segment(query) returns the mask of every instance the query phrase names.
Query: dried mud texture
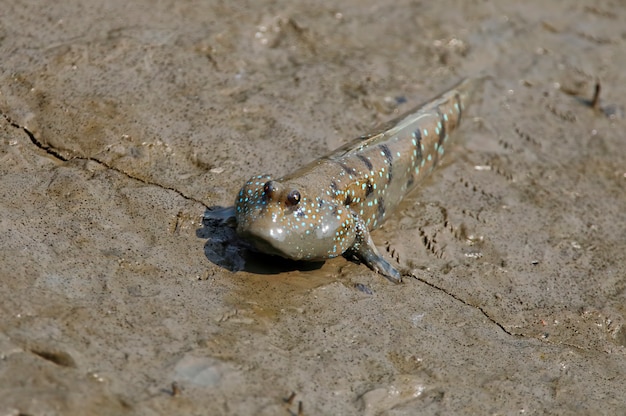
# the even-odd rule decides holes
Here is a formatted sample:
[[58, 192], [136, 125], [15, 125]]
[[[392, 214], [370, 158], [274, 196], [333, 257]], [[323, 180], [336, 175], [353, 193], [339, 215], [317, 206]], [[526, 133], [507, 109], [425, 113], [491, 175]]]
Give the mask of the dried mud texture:
[[[413, 415], [418, 414], [621, 414], [626, 412], [626, 163], [625, 122], [626, 11], [619, 2], [405, 1], [289, 2], [69, 2], [45, 5], [34, 1], [12, 2], [0, 16], [0, 326], [0, 415], [315, 414]], [[466, 77], [481, 73], [493, 76], [470, 112], [445, 163], [373, 236], [378, 245], [412, 277], [395, 286], [363, 267], [340, 258], [323, 263], [299, 264], [249, 253], [227, 225], [201, 219], [206, 210], [229, 206], [246, 178], [261, 173], [286, 174]], [[601, 87], [600, 102], [590, 105], [597, 82]]]

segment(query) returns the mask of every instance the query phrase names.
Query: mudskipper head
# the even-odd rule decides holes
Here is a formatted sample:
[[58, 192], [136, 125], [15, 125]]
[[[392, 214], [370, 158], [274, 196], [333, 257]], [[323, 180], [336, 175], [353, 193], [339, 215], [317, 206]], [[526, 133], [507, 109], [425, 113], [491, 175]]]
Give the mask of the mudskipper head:
[[308, 184], [295, 181], [275, 181], [268, 175], [261, 175], [251, 178], [241, 189], [235, 202], [237, 226], [237, 234], [253, 243], [260, 251], [296, 260], [313, 260], [335, 257], [342, 254], [354, 242], [354, 221], [352, 215], [346, 207], [337, 205], [328, 193], [314, 192], [320, 184]]

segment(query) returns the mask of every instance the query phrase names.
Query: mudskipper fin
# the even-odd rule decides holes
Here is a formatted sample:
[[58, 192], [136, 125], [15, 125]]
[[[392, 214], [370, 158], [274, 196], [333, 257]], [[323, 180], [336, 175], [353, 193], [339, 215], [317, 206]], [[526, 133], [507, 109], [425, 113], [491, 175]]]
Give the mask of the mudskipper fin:
[[352, 247], [348, 250], [346, 254], [351, 255], [357, 258], [374, 271], [384, 276], [393, 283], [402, 283], [402, 277], [400, 272], [393, 267], [390, 263], [385, 260], [376, 247], [366, 226], [362, 219], [357, 217], [356, 232], [356, 238]]

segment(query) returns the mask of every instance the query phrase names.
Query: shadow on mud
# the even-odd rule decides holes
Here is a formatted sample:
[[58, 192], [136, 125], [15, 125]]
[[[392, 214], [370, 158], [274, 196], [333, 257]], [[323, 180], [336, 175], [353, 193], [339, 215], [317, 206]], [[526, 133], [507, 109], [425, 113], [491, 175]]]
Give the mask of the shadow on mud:
[[208, 260], [217, 265], [232, 272], [243, 271], [258, 274], [278, 274], [297, 270], [302, 271], [308, 271], [320, 269], [324, 262], [310, 262], [289, 260], [281, 257], [268, 255], [257, 251], [252, 246], [237, 235], [235, 229], [236, 225], [232, 207], [225, 207], [215, 206], [205, 211], [202, 222], [203, 226], [196, 230], [196, 237], [207, 240], [204, 247], [204, 253]]

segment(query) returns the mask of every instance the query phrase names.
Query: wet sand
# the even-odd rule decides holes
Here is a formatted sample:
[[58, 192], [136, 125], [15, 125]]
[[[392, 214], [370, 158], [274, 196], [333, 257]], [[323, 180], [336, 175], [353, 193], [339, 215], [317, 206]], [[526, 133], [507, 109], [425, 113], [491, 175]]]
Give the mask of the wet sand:
[[[0, 202], [0, 415], [109, 415], [142, 414], [297, 415], [300, 402], [304, 415], [525, 414], [620, 414], [626, 412], [626, 156], [625, 127], [626, 10], [617, 2], [517, 1], [494, 2], [314, 2], [89, 2], [69, 1], [59, 5], [23, 0], [0, 15]], [[414, 277], [396, 286], [362, 266], [340, 258], [323, 263], [299, 264], [249, 253], [228, 227], [201, 219], [207, 210], [232, 205], [239, 188], [252, 174], [285, 174], [443, 91], [461, 78], [483, 73], [493, 76], [470, 110], [444, 163], [373, 236], [386, 255]], [[599, 80], [601, 98], [594, 108], [589, 104]]]

